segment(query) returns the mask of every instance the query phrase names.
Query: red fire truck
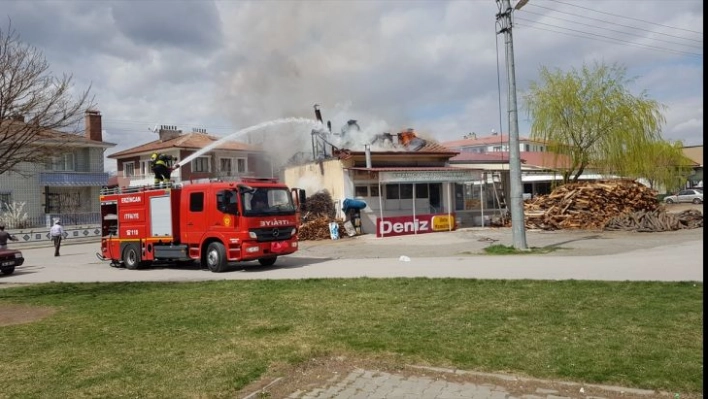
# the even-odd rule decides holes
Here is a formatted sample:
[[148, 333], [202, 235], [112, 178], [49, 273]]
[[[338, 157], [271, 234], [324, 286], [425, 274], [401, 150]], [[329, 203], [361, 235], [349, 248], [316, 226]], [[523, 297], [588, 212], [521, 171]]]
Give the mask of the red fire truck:
[[307, 196], [303, 190], [289, 188], [275, 179], [245, 178], [238, 181], [222, 182], [185, 183], [166, 188], [145, 187], [103, 191], [100, 198], [102, 225], [101, 253], [97, 255], [103, 260], [110, 260], [113, 266], [124, 266], [128, 269], [137, 269], [148, 266], [155, 261], [180, 263], [197, 261], [213, 272], [224, 272], [231, 262], [250, 261], [257, 260], [261, 265], [268, 266], [275, 264], [278, 256], [294, 253], [298, 248], [299, 209]]

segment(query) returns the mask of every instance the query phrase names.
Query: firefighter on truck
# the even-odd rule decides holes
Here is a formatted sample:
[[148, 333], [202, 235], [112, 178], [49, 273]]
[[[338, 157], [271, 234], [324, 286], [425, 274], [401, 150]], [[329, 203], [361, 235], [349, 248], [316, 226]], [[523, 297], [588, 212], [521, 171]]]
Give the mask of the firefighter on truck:
[[100, 196], [102, 223], [101, 253], [96, 253], [100, 260], [110, 261], [112, 266], [134, 269], [146, 267], [155, 262], [175, 264], [197, 262], [213, 272], [224, 272], [232, 262], [255, 261], [266, 267], [275, 264], [278, 257], [296, 252], [298, 248], [299, 211], [306, 198], [304, 190], [292, 189], [272, 178], [245, 178], [236, 182], [187, 183], [158, 188], [148, 187], [126, 188], [117, 193], [106, 190]]

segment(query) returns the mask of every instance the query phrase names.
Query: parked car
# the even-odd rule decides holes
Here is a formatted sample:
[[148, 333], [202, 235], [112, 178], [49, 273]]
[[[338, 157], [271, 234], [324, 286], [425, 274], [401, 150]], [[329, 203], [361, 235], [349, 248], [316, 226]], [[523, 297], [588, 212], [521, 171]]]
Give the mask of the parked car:
[[686, 203], [703, 204], [703, 191], [698, 189], [684, 189], [686, 190], [681, 190], [676, 194], [667, 196], [663, 199], [667, 204], [678, 203]]

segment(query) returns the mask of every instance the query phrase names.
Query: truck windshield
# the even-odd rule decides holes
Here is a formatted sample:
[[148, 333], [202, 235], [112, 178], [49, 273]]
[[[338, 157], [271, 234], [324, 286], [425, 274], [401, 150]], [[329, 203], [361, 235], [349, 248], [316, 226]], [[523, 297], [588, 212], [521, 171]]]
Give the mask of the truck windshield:
[[252, 216], [273, 215], [292, 214], [296, 210], [289, 191], [283, 188], [256, 188], [251, 192], [242, 192], [242, 201], [244, 212], [244, 216]]

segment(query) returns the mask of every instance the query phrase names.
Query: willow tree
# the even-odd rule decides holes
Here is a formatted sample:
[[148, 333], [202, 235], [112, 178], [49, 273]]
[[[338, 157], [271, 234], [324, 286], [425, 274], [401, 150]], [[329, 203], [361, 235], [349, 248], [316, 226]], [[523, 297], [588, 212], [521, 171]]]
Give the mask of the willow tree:
[[566, 73], [558, 69], [552, 71], [542, 66], [540, 72], [540, 82], [532, 82], [529, 91], [524, 95], [525, 105], [532, 121], [530, 138], [547, 143], [550, 151], [557, 154], [557, 165], [561, 165], [564, 182], [575, 181], [589, 169], [603, 173], [625, 173], [633, 176], [645, 171], [643, 150], [662, 140], [660, 132], [665, 120], [661, 112], [663, 106], [643, 93], [637, 95], [631, 94], [627, 87], [631, 82], [626, 76], [625, 68], [615, 65], [595, 64], [591, 67], [585, 65], [579, 70], [573, 69]]
[[624, 168], [617, 172], [623, 176], [645, 179], [650, 187], [662, 192], [673, 192], [682, 188], [693, 171], [693, 161], [684, 155], [682, 142], [673, 142], [663, 141], [644, 146], [639, 154], [628, 154]]
[[19, 36], [10, 25], [5, 32], [0, 27], [0, 174], [13, 170], [22, 173], [21, 163], [40, 164], [47, 164], [79, 131], [79, 127], [85, 110], [93, 105], [88, 96], [89, 90], [79, 93], [77, 97], [72, 96], [72, 75], [54, 76], [50, 71], [49, 64], [40, 50], [21, 41]]

